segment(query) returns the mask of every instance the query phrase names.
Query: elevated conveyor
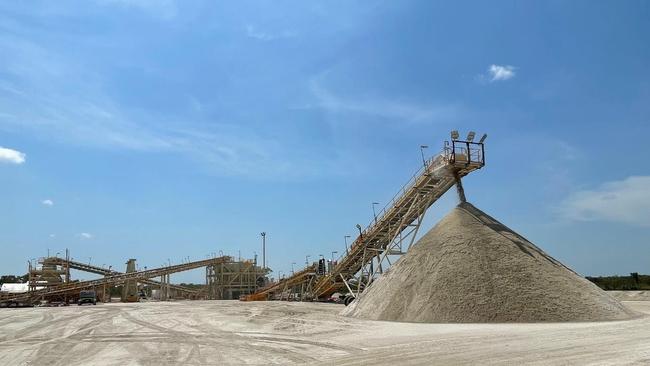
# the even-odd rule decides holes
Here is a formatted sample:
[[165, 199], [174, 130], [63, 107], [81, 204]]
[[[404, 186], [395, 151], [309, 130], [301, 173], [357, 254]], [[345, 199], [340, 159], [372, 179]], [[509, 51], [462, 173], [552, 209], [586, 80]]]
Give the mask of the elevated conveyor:
[[59, 295], [72, 294], [78, 294], [79, 291], [86, 289], [119, 284], [123, 283], [129, 280], [140, 282], [144, 280], [203, 267], [214, 264], [226, 263], [232, 260], [227, 256], [203, 260], [153, 269], [128, 273], [112, 274], [103, 278], [94, 280], [75, 282], [71, 282], [57, 286], [50, 287], [21, 294], [4, 294], [0, 296], [0, 303], [7, 302], [31, 302]]
[[[68, 260], [64, 258], [54, 257], [43, 258], [41, 262], [64, 267], [104, 276], [109, 276], [122, 274], [122, 272], [95, 266], [89, 264]], [[164, 284], [171, 289], [182, 292], [195, 295], [199, 293], [199, 291], [172, 284]], [[138, 282], [155, 286], [162, 286], [163, 284], [158, 281], [150, 279], [145, 279]]]
[[283, 283], [310, 283], [311, 293], [306, 295], [312, 299], [324, 299], [336, 292], [349, 292], [357, 295], [379, 275], [383, 272], [383, 268], [391, 263], [390, 258], [404, 254], [414, 241], [427, 209], [452, 187], [457, 185], [461, 199], [465, 199], [461, 183], [461, 178], [485, 166], [483, 137], [480, 142], [472, 142], [473, 132], [467, 142], [452, 138], [452, 142], [446, 142], [442, 152], [424, 161], [423, 165], [363, 231], [359, 225], [360, 235], [354, 240], [348, 252], [343, 255], [329, 273], [317, 276], [315, 280], [304, 276], [304, 270], [280, 282], [273, 287], [261, 290], [246, 299], [251, 300], [262, 300], [272, 298], [273, 293], [282, 289]]
[[255, 301], [268, 300], [270, 296], [280, 293], [297, 285], [305, 284], [309, 284], [315, 276], [316, 267], [315, 265], [311, 265], [294, 274], [293, 275], [282, 279], [274, 283], [270, 284], [254, 293], [245, 297], [244, 300], [249, 301]]

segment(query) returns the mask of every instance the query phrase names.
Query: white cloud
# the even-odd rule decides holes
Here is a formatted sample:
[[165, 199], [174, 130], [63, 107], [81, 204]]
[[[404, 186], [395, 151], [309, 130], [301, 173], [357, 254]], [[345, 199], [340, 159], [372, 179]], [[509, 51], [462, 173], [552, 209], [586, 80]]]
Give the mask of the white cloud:
[[93, 235], [89, 233], [83, 232], [78, 234], [77, 233], [77, 237], [83, 240], [93, 239]]
[[51, 238], [55, 238], [57, 236], [54, 234], [49, 234], [50, 239]]
[[[410, 122], [446, 121], [461, 114], [461, 109], [455, 105], [435, 105], [413, 103], [404, 101], [398, 101], [381, 98], [346, 98], [338, 96], [323, 87], [313, 78], [310, 83], [310, 89], [317, 102], [316, 107], [328, 110], [335, 113], [350, 112], [370, 115], [385, 118], [392, 118]], [[307, 105], [302, 107], [306, 109], [315, 107], [314, 106]]]
[[50, 199], [46, 199], [41, 202], [41, 203], [46, 206], [53, 206], [54, 204], [54, 202]]
[[120, 6], [129, 9], [136, 9], [155, 17], [165, 20], [169, 20], [175, 18], [178, 14], [178, 9], [175, 0], [94, 0], [101, 5], [109, 5]]
[[270, 41], [278, 39], [288, 38], [292, 38], [296, 36], [295, 32], [287, 30], [277, 33], [273, 33], [262, 31], [258, 29], [254, 26], [249, 24], [250, 25], [246, 25], [246, 33], [248, 37], [264, 41]]
[[506, 65], [498, 65], [492, 64], [488, 69], [489, 76], [490, 78], [489, 82], [500, 81], [504, 81], [512, 78], [516, 75], [514, 66]]
[[[0, 69], [6, 70], [12, 77], [7, 80], [0, 80], [0, 130], [27, 132], [48, 141], [97, 148], [136, 150], [150, 152], [170, 152], [186, 155], [205, 164], [210, 172], [226, 175], [242, 175], [269, 178], [287, 178], [320, 174], [322, 166], [317, 168], [308, 157], [300, 156], [288, 147], [246, 125], [224, 122], [214, 123], [205, 121], [201, 115], [201, 108], [194, 108], [192, 115], [162, 116], [154, 111], [145, 111], [122, 106], [104, 90], [103, 76], [71, 59], [64, 58], [60, 53], [52, 52], [42, 45], [14, 36], [12, 32], [0, 32], [0, 53], [8, 56], [0, 59]], [[60, 84], [70, 86], [62, 92], [59, 88]]]
[[26, 159], [26, 154], [9, 148], [0, 147], [0, 163], [23, 164]]
[[623, 180], [604, 183], [595, 189], [576, 192], [569, 196], [562, 204], [560, 210], [563, 216], [573, 220], [582, 221], [602, 221], [617, 222], [650, 227], [650, 176], [632, 176]]

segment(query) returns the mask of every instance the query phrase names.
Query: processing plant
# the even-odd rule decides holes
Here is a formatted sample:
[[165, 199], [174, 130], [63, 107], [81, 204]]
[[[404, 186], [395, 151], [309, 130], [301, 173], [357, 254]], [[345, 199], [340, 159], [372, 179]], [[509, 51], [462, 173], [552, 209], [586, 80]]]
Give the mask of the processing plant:
[[350, 294], [345, 300], [346, 305], [356, 297], [390, 266], [393, 262], [407, 251], [415, 241], [426, 212], [444, 193], [456, 185], [461, 202], [466, 201], [461, 178], [485, 166], [485, 154], [484, 143], [487, 135], [483, 135], [479, 141], [474, 141], [476, 134], [471, 130], [465, 139], [461, 140], [458, 131], [451, 131], [451, 141], [446, 141], [440, 153], [428, 159], [423, 158], [423, 165], [374, 218], [364, 229], [358, 224], [359, 235], [338, 261], [327, 264], [324, 258], [284, 279], [263, 288], [243, 300], [254, 301], [277, 299], [282, 300], [326, 300], [337, 292]]
[[[0, 303], [31, 303], [42, 301], [67, 303], [78, 295], [81, 290], [94, 289], [100, 300], [110, 301], [109, 291], [112, 286], [123, 286], [122, 301], [128, 302], [139, 301], [142, 285], [152, 289], [153, 297], [163, 300], [174, 298], [201, 299], [281, 300], [324, 301], [336, 293], [346, 293], [346, 304], [356, 297], [411, 247], [417, 236], [427, 210], [444, 194], [455, 186], [462, 202], [466, 200], [461, 179], [485, 165], [485, 135], [475, 142], [475, 132], [470, 131], [465, 139], [460, 139], [458, 131], [452, 131], [450, 141], [445, 141], [441, 152], [427, 159], [422, 154], [422, 166], [407, 182], [381, 211], [375, 213], [373, 220], [364, 228], [357, 224], [359, 234], [338, 260], [328, 261], [322, 258], [287, 277], [271, 282], [268, 277], [270, 270], [263, 259], [262, 267], [257, 264], [257, 259], [235, 261], [233, 257], [223, 256], [141, 271], [136, 270], [135, 259], [129, 259], [125, 273], [72, 261], [67, 252], [65, 258], [53, 257], [41, 258], [39, 268], [29, 266], [29, 291], [18, 294], [0, 294]], [[201, 291], [170, 284], [170, 274], [196, 269], [205, 268], [205, 288]], [[70, 281], [70, 268], [104, 276], [98, 279], [87, 281]]]
[[[143, 297], [146, 289], [158, 300], [180, 299], [237, 299], [241, 296], [251, 294], [268, 284], [270, 269], [259, 266], [256, 260], [236, 260], [230, 256], [225, 256], [140, 271], [136, 270], [136, 259], [128, 259], [125, 273], [72, 260], [66, 250], [66, 257], [46, 257], [39, 260], [40, 266], [29, 265], [28, 279], [26, 291], [0, 294], [0, 304], [20, 304], [55, 303], [66, 304], [77, 301], [81, 290], [94, 290], [99, 301], [111, 302], [110, 291], [111, 287], [122, 286], [121, 302], [137, 302]], [[201, 291], [170, 283], [170, 274], [205, 267], [206, 285]], [[102, 276], [101, 278], [85, 281], [71, 281], [70, 270], [76, 270]]]

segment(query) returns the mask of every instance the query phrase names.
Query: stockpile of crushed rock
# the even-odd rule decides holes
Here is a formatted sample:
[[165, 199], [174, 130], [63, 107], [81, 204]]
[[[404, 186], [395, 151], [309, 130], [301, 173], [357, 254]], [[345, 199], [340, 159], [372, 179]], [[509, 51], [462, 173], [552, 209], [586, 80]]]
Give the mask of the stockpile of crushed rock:
[[344, 315], [366, 319], [429, 323], [458, 322], [462, 323], [595, 321], [628, 319], [636, 315], [616, 299], [563, 265], [524, 238], [469, 203], [461, 203], [424, 236], [382, 276], [373, 283], [362, 295], [343, 311]]

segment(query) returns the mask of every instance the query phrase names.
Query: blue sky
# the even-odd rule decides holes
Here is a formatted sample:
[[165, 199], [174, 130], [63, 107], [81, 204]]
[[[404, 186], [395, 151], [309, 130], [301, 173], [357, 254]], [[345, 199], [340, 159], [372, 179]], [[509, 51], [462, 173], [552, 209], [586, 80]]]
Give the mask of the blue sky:
[[[150, 267], [219, 252], [248, 258], [261, 251], [259, 232], [267, 231], [270, 267], [285, 273], [304, 264], [306, 256], [342, 252], [344, 235], [354, 235], [356, 223], [366, 224], [372, 216], [371, 202], [386, 203], [421, 164], [419, 146], [426, 143], [430, 155], [437, 152], [452, 129], [487, 133], [487, 167], [464, 180], [468, 199], [583, 275], [650, 273], [650, 148], [645, 141], [650, 134], [650, 9], [648, 2], [545, 1], [541, 2], [328, 1], [324, 2], [276, 1], [242, 2], [107, 0], [83, 2], [3, 2], [0, 6], [0, 200], [0, 273], [24, 273], [28, 259], [70, 248], [75, 259], [122, 268], [128, 257]], [[453, 207], [457, 199], [450, 193], [429, 210], [427, 229]], [[174, 276], [174, 281], [202, 281], [201, 271]]]

